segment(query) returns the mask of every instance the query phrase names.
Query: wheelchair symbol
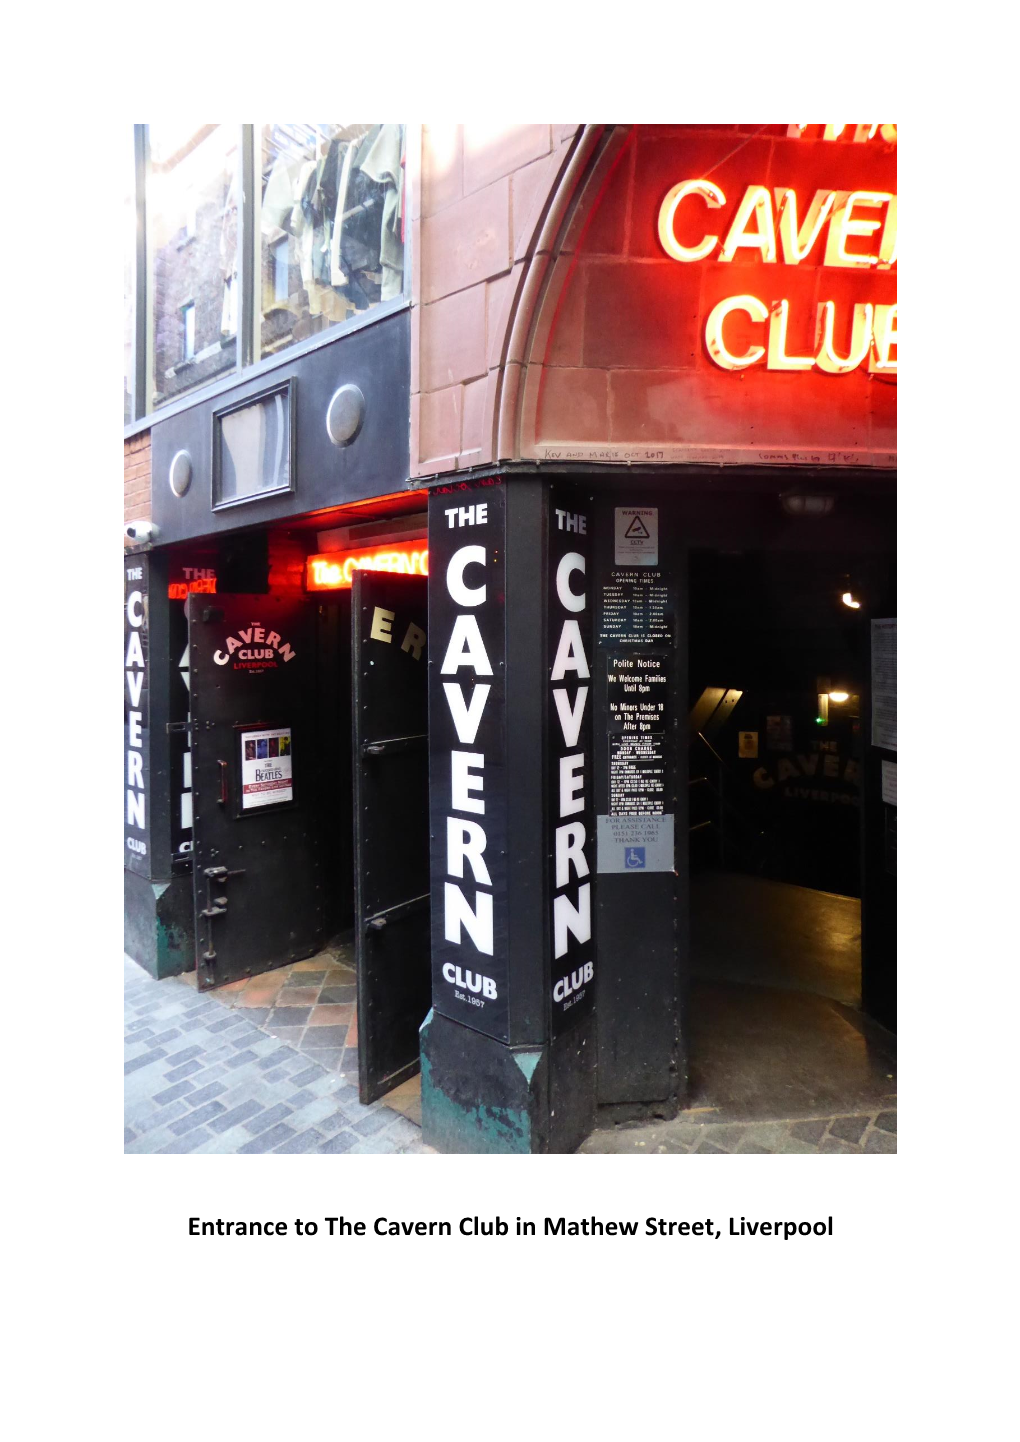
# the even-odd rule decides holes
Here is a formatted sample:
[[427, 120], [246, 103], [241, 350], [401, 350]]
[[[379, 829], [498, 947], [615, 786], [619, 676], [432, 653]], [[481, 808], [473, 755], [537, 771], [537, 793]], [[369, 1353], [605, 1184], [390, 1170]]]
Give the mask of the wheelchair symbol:
[[645, 848], [641, 847], [632, 846], [625, 848], [625, 869], [644, 869], [646, 865]]

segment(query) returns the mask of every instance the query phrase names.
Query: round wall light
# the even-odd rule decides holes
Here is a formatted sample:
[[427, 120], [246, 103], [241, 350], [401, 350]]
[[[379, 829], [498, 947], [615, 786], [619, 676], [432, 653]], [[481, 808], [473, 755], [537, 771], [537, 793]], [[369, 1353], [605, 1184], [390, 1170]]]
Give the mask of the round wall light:
[[169, 483], [172, 493], [178, 498], [183, 497], [189, 489], [192, 478], [192, 463], [189, 453], [182, 449], [173, 456], [169, 468]]
[[328, 406], [326, 418], [326, 427], [329, 438], [334, 445], [340, 447], [350, 444], [357, 436], [362, 426], [365, 412], [365, 397], [357, 385], [349, 383], [340, 387], [333, 395]]

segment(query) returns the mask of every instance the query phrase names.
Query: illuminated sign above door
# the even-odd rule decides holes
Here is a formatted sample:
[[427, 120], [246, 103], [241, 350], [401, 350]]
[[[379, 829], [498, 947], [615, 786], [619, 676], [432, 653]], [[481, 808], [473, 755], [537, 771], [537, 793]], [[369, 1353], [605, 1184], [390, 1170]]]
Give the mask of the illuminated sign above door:
[[[809, 194], [787, 186], [745, 185], [735, 206], [719, 184], [706, 177], [686, 179], [672, 186], [660, 203], [657, 225], [659, 242], [666, 255], [684, 265], [705, 262], [793, 267], [808, 263], [826, 270], [849, 270], [859, 274], [888, 271], [896, 265], [897, 195], [888, 190], [816, 188]], [[719, 368], [734, 371], [762, 364], [770, 371], [817, 371], [842, 376], [864, 365], [871, 373], [897, 374], [897, 304], [846, 296], [844, 287], [836, 289], [839, 299], [826, 297], [824, 278], [815, 305], [815, 344], [807, 351], [791, 351], [787, 339], [792, 304], [788, 297], [776, 297], [771, 285], [768, 303], [748, 287], [716, 301], [704, 322], [704, 341], [708, 356]], [[895, 142], [895, 126], [861, 125], [852, 128], [852, 143]], [[824, 140], [837, 140], [850, 126], [822, 126]], [[789, 133], [796, 137], [812, 127], [792, 126]], [[742, 348], [734, 341], [734, 331], [740, 334]]]
[[331, 552], [309, 556], [306, 562], [306, 589], [310, 592], [350, 589], [354, 572], [358, 570], [383, 571], [400, 574], [428, 576], [428, 553], [426, 537], [393, 543], [374, 549]]

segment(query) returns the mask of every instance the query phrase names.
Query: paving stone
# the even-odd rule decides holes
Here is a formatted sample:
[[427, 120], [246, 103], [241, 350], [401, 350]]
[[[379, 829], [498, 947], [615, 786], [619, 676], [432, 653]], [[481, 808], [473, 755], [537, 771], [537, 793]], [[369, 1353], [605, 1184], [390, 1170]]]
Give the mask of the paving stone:
[[887, 1131], [879, 1130], [872, 1130], [864, 1141], [863, 1150], [865, 1154], [895, 1154], [897, 1150], [897, 1142], [896, 1135]]
[[129, 1144], [135, 1140], [136, 1134], [130, 1127], [126, 1126], [124, 1128], [124, 1142], [125, 1146]]
[[325, 1133], [332, 1133], [349, 1125], [351, 1118], [343, 1111], [338, 1109], [328, 1114], [315, 1124], [319, 1131]]
[[258, 1060], [256, 1064], [261, 1071], [268, 1071], [278, 1066], [291, 1055], [289, 1049], [277, 1046], [275, 1050], [269, 1052]]
[[875, 1119], [874, 1126], [880, 1130], [889, 1133], [896, 1134], [897, 1128], [897, 1111], [886, 1111], [879, 1114]]
[[220, 1102], [212, 1100], [189, 1115], [172, 1124], [170, 1129], [175, 1135], [182, 1136], [187, 1132], [205, 1124], [224, 1112], [225, 1108]]
[[788, 1134], [777, 1145], [774, 1150], [778, 1154], [817, 1154], [817, 1145], [813, 1144]]
[[322, 1140], [321, 1136], [314, 1130], [309, 1130], [297, 1133], [275, 1149], [278, 1154], [305, 1154], [317, 1151]]
[[791, 1136], [800, 1141], [816, 1145], [821, 1141], [829, 1124], [829, 1119], [823, 1118], [800, 1121], [793, 1123], [789, 1129]]
[[[291, 1077], [291, 1082], [293, 1086], [300, 1088], [304, 1086], [308, 1083], [316, 1080], [321, 1077], [322, 1071], [318, 1065], [310, 1066], [307, 1065], [297, 1074]], [[306, 1063], [308, 1058], [302, 1058]]]
[[206, 1029], [210, 1034], [218, 1034], [235, 1028], [243, 1024], [243, 1020], [233, 1014], [229, 1014], [224, 1018], [213, 1022], [208, 1025]]
[[694, 1150], [698, 1154], [708, 1153], [712, 1154], [729, 1155], [721, 1148], [716, 1146], [710, 1141], [703, 1139]]
[[184, 1099], [179, 1099], [162, 1108], [152, 1105], [147, 1112], [127, 1113], [127, 1120], [139, 1137], [161, 1127], [165, 1127], [189, 1113], [189, 1109]]
[[847, 1154], [862, 1155], [860, 1148], [837, 1137], [825, 1137], [818, 1147], [819, 1153], [828, 1154]]
[[154, 1094], [153, 1100], [161, 1105], [165, 1105], [194, 1091], [194, 1084], [184, 1079], [158, 1093]]
[[125, 1063], [124, 1068], [125, 1077], [153, 1063], [167, 1054], [162, 1048], [158, 1048], [154, 1051], [148, 1052]]
[[321, 1125], [323, 1121], [336, 1114], [337, 1109], [332, 1099], [328, 1097], [313, 1097], [299, 1108], [295, 1108], [292, 1115], [288, 1119], [289, 1124], [298, 1129]]
[[292, 1028], [306, 1025], [311, 1008], [307, 1007], [278, 1007], [273, 1010], [267, 1022], [268, 1027], [274, 1031], [278, 1028]]
[[361, 1139], [350, 1130], [343, 1130], [322, 1143], [319, 1148], [320, 1154], [338, 1154], [347, 1152]]
[[166, 1145], [160, 1148], [160, 1154], [189, 1153], [195, 1150], [203, 1141], [207, 1140], [210, 1134], [205, 1128], [200, 1127], [193, 1130], [189, 1134], [177, 1137]]
[[[751, 1138], [745, 1138], [734, 1149], [735, 1154], [772, 1154], [771, 1148], [760, 1143]], [[704, 1150], [704, 1146], [700, 1149]]]
[[830, 1124], [829, 1135], [854, 1144], [859, 1142], [870, 1122], [870, 1116], [855, 1115], [835, 1118]]
[[256, 1135], [289, 1117], [292, 1109], [282, 1103], [277, 1103], [276, 1105], [264, 1111], [244, 1124], [250, 1135]]
[[207, 1085], [202, 1086], [188, 1097], [188, 1105], [192, 1107], [199, 1107], [206, 1102], [222, 1095], [228, 1089], [223, 1082], [212, 1082]]
[[294, 1129], [284, 1123], [280, 1122], [254, 1137], [245, 1145], [240, 1148], [240, 1154], [261, 1154], [272, 1150], [294, 1135]]
[[177, 1052], [171, 1053], [167, 1059], [167, 1066], [175, 1068], [191, 1062], [203, 1054], [204, 1048], [199, 1044], [193, 1044]]
[[364, 1137], [371, 1135], [386, 1126], [387, 1118], [381, 1111], [373, 1111], [353, 1123], [353, 1129]]
[[254, 1117], [264, 1110], [262, 1103], [252, 1099], [241, 1103], [212, 1120], [209, 1125], [214, 1132], [221, 1133], [227, 1131]]
[[202, 1072], [202, 1063], [197, 1059], [193, 1059], [180, 1066], [164, 1071], [164, 1079], [171, 1084], [193, 1077]]
[[256, 1053], [247, 1048], [233, 1057], [226, 1060], [224, 1064], [229, 1069], [236, 1069], [244, 1066], [248, 1063], [257, 1060]]
[[337, 1075], [343, 1054], [342, 1048], [314, 1048], [304, 1052], [305, 1061], [313, 1059], [323, 1068]]
[[401, 1143], [421, 1138], [422, 1133], [420, 1127], [416, 1126], [406, 1118], [396, 1113], [396, 1120], [385, 1130], [385, 1136], [393, 1143]]
[[151, 1039], [150, 1045], [162, 1045], [181, 1036], [180, 1031], [175, 1028], [165, 1031]]

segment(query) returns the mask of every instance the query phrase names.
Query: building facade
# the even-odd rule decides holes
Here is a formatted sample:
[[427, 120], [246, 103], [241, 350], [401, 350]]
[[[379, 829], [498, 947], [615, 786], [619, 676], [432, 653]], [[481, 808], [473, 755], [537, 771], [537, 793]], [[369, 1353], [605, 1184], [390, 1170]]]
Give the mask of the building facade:
[[[353, 935], [357, 960], [360, 1083], [370, 1099], [421, 1069], [425, 1139], [444, 1151], [571, 1151], [600, 1119], [672, 1114], [689, 1103], [716, 1044], [704, 1029], [716, 991], [735, 981], [791, 987], [773, 961], [824, 896], [848, 903], [804, 952], [804, 967], [857, 970], [845, 998], [887, 1028], [895, 1025], [895, 786], [896, 134], [894, 126], [283, 126], [136, 128], [131, 158], [133, 241], [125, 373], [125, 854], [127, 951], [158, 977], [194, 966], [207, 987], [309, 955], [334, 935]], [[836, 955], [834, 933], [858, 917], [859, 939]]]

